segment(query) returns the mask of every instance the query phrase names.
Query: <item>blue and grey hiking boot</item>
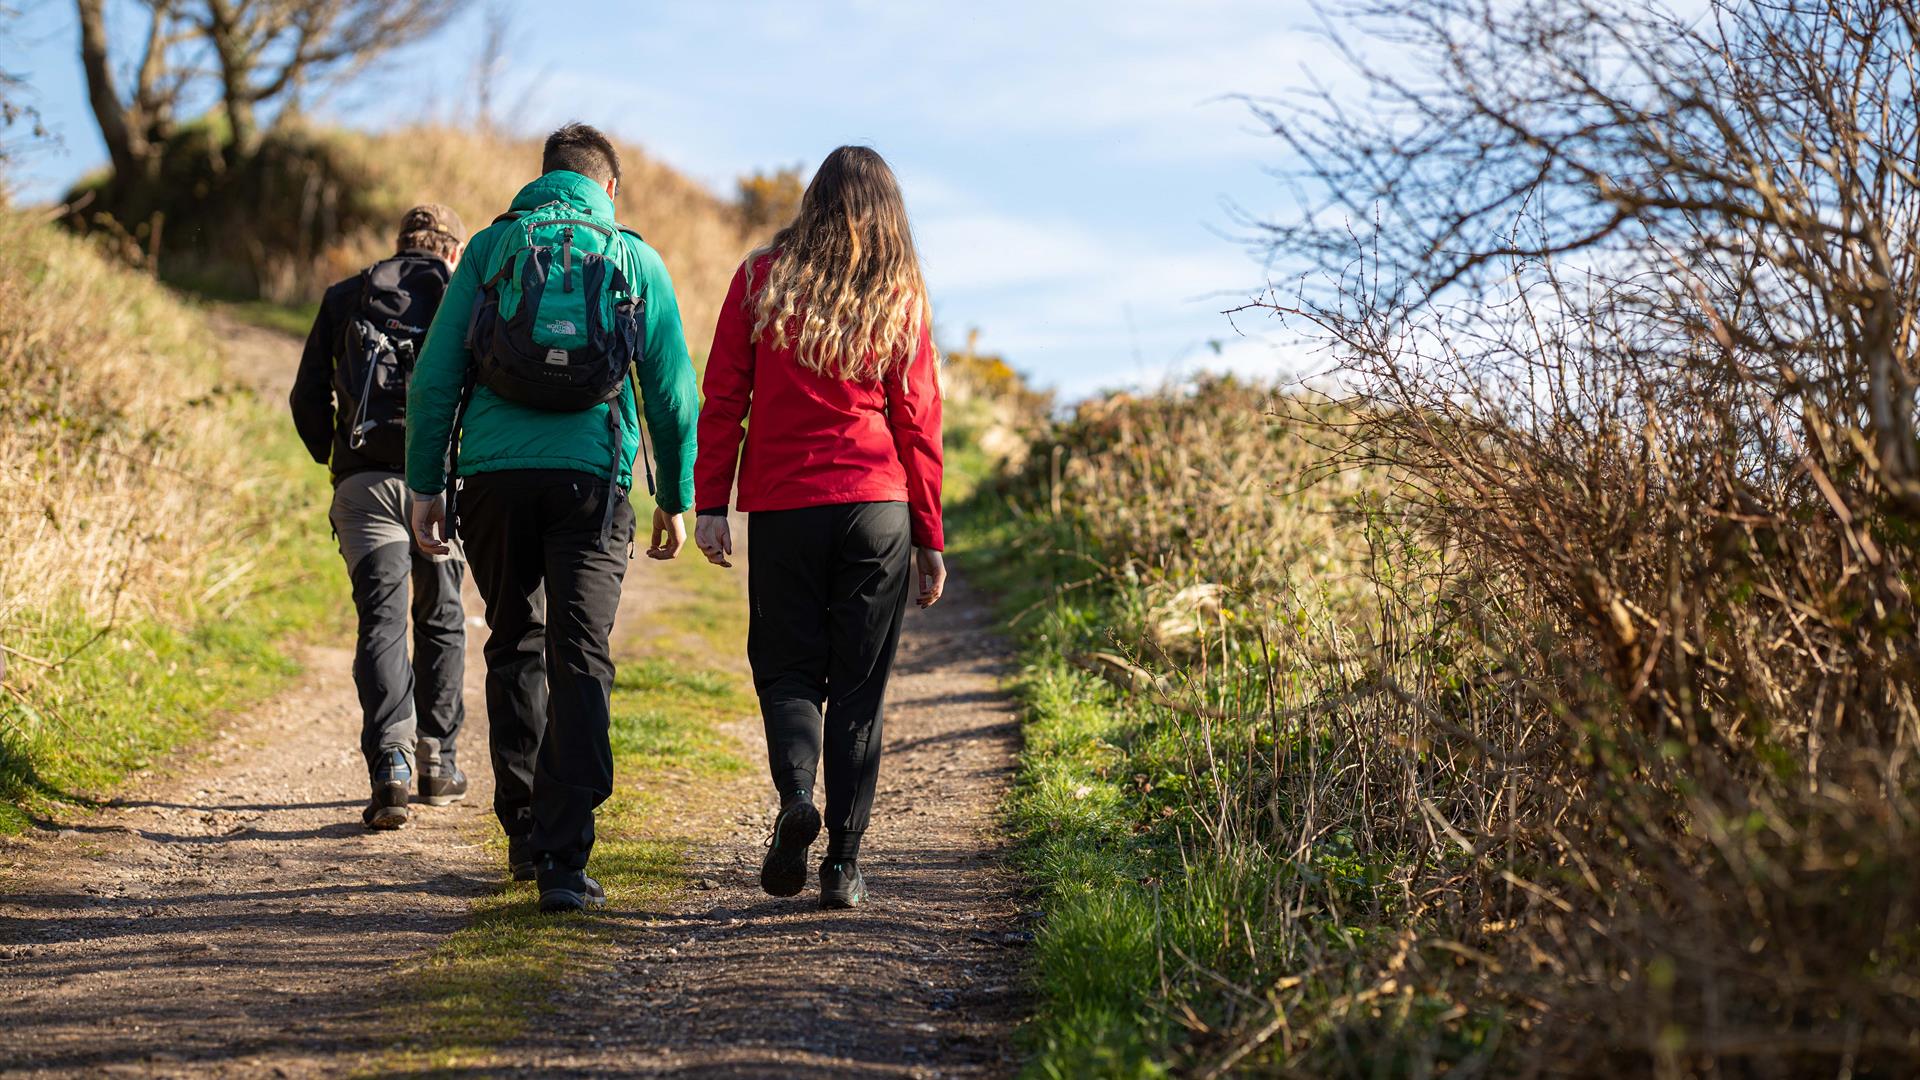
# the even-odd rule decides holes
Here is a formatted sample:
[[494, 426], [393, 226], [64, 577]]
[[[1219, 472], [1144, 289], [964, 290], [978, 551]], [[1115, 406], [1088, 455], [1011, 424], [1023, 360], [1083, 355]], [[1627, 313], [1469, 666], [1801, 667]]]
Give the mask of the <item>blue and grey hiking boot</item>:
[[383, 752], [373, 771], [371, 800], [363, 815], [363, 820], [368, 827], [377, 830], [389, 830], [404, 827], [409, 821], [408, 801], [414, 772], [404, 750], [393, 748]]
[[826, 909], [846, 909], [858, 906], [866, 897], [865, 882], [854, 859], [826, 861], [820, 866], [821, 896], [821, 908]]
[[544, 913], [578, 912], [606, 905], [606, 897], [602, 886], [582, 870], [561, 867], [548, 855], [542, 861], [538, 874], [539, 910]]
[[820, 814], [807, 798], [796, 798], [782, 808], [773, 825], [761, 871], [761, 883], [764, 891], [772, 896], [783, 897], [797, 895], [804, 887], [807, 876], [807, 850], [818, 835], [822, 824]]

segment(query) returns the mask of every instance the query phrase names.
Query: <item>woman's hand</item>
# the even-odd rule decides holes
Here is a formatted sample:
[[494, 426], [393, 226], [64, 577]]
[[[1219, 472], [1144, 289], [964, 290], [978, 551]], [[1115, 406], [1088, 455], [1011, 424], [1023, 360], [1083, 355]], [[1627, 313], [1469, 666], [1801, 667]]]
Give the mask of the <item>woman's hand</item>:
[[695, 533], [696, 545], [712, 564], [723, 567], [733, 566], [727, 557], [732, 554], [732, 549], [729, 519], [725, 514], [699, 515], [696, 520]]
[[683, 546], [685, 539], [685, 526], [683, 517], [678, 514], [669, 514], [656, 506], [653, 516], [651, 542], [646, 554], [651, 559], [662, 561], [672, 560]]
[[919, 547], [916, 551], [916, 562], [920, 577], [920, 590], [916, 602], [922, 609], [929, 608], [939, 601], [943, 593], [947, 575], [942, 551]]

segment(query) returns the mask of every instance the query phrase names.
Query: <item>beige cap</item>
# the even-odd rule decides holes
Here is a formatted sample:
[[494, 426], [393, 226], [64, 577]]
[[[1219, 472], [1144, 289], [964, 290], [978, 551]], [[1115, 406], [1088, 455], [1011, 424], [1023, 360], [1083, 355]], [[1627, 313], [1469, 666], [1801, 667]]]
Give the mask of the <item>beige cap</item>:
[[399, 240], [403, 246], [409, 237], [422, 233], [439, 233], [451, 239], [456, 243], [464, 243], [466, 236], [464, 225], [458, 215], [450, 208], [440, 204], [420, 204], [403, 213], [398, 232]]

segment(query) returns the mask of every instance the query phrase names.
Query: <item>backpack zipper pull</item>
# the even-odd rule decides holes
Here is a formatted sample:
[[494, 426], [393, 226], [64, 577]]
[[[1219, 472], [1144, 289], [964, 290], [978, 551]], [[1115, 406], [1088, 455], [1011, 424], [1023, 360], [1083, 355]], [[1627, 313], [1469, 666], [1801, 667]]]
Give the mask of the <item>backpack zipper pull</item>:
[[563, 293], [572, 293], [572, 246], [574, 231], [573, 226], [565, 226], [561, 234], [562, 251]]

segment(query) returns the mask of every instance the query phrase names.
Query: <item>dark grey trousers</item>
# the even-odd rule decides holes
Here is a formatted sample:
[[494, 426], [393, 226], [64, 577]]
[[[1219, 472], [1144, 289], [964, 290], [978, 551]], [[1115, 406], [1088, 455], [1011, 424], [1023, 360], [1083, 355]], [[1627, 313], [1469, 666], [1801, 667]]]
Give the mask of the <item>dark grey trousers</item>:
[[[388, 749], [403, 749], [411, 762], [417, 755], [437, 760], [415, 761], [421, 768], [451, 769], [464, 713], [463, 694], [465, 627], [460, 593], [466, 565], [458, 555], [434, 558], [419, 552], [411, 542], [407, 520], [409, 496], [402, 477], [388, 472], [359, 472], [343, 478], [335, 488], [330, 516], [349, 574], [359, 622], [353, 672], [362, 711], [361, 749], [370, 769]], [[408, 612], [412, 615], [412, 656], [408, 649]]]

